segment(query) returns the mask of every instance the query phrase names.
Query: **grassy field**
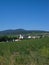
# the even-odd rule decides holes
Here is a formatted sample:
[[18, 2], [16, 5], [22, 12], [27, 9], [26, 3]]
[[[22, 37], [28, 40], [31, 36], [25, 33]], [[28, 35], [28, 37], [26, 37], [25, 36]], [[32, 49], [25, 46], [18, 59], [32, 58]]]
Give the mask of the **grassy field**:
[[0, 42], [0, 65], [49, 65], [49, 38], [40, 38], [42, 39], [37, 39], [33, 40], [33, 39], [24, 40], [16, 42]]

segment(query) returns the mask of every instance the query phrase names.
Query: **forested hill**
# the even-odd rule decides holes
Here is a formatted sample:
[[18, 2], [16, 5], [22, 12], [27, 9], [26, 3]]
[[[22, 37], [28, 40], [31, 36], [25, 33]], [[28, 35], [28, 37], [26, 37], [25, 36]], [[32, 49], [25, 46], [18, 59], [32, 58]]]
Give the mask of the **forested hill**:
[[45, 31], [37, 30], [28, 30], [20, 29], [17, 29], [13, 30], [8, 30], [0, 31], [0, 35], [14, 35], [25, 34], [41, 34], [45, 33], [49, 34], [49, 31]]

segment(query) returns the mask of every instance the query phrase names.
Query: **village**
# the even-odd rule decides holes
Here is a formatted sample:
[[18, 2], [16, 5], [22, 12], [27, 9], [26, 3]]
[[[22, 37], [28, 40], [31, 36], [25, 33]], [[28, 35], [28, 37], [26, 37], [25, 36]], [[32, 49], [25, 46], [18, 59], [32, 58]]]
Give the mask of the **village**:
[[[15, 42], [20, 41], [24, 39], [39, 39], [45, 36], [33, 35], [35, 36], [27, 35], [21, 35], [20, 33], [19, 37], [14, 39], [14, 37], [11, 41]], [[5, 41], [8, 42], [8, 41], [9, 40]]]
[[10, 36], [0, 36], [0, 42], [14, 42], [21, 41], [25, 39], [38, 39], [46, 37], [49, 37], [49, 35], [30, 35], [21, 34], [17, 35], [15, 37], [13, 36], [14, 37]]

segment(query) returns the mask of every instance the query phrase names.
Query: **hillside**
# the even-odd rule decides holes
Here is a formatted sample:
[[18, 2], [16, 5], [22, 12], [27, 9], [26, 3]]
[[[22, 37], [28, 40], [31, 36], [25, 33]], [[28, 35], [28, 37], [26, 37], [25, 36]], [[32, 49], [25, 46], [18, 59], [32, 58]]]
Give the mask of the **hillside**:
[[39, 30], [28, 30], [20, 29], [17, 29], [13, 30], [8, 30], [0, 31], [0, 35], [14, 35], [25, 34], [41, 34], [45, 33], [49, 34], [49, 31], [45, 31]]
[[49, 38], [43, 38], [41, 39], [37, 39], [33, 40], [33, 39], [28, 40], [24, 40], [17, 42], [0, 42], [0, 65], [49, 65]]

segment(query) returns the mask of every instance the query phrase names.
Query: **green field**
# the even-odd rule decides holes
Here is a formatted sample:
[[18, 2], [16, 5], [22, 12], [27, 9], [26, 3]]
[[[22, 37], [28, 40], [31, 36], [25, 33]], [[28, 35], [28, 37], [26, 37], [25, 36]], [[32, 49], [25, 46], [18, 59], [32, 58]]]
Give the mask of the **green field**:
[[32, 39], [24, 40], [16, 42], [0, 42], [0, 65], [49, 65], [49, 38], [43, 38], [39, 39], [33, 39], [35, 40]]

